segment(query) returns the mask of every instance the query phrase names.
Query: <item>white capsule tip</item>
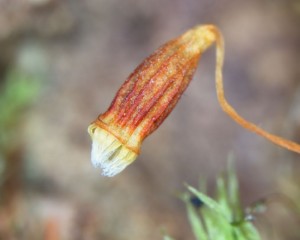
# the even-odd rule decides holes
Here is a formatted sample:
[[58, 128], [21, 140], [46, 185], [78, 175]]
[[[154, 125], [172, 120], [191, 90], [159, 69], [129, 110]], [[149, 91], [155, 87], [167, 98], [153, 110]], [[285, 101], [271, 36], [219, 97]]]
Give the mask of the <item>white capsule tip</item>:
[[89, 128], [89, 132], [92, 138], [92, 142], [91, 161], [94, 167], [102, 169], [102, 175], [105, 176], [112, 177], [118, 174], [137, 158], [137, 154], [120, 142], [115, 136], [108, 132], [103, 129], [92, 124]]

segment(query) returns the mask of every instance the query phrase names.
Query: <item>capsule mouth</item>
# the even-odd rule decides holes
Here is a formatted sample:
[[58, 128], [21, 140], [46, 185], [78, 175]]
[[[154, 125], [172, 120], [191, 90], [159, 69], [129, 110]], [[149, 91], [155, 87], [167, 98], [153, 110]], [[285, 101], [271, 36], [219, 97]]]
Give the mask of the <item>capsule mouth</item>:
[[105, 176], [112, 177], [116, 175], [122, 171], [137, 158], [137, 154], [135, 152], [128, 148], [122, 143], [112, 134], [93, 123], [88, 127], [88, 131], [92, 139], [91, 161], [94, 167], [102, 169], [102, 175]]

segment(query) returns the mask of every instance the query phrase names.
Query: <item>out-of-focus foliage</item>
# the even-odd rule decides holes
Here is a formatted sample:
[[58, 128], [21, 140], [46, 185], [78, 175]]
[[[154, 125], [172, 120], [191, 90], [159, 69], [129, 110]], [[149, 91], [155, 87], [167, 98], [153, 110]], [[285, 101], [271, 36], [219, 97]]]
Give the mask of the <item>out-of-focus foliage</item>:
[[[12, 166], [17, 166], [14, 162], [15, 160], [11, 158], [11, 154], [18, 151], [18, 147], [21, 141], [20, 127], [22, 120], [22, 116], [24, 112], [25, 108], [27, 108], [37, 95], [39, 88], [38, 82], [34, 75], [25, 72], [18, 68], [14, 68], [9, 71], [6, 76], [0, 92], [0, 173], [1, 187], [6, 182], [11, 182], [7, 179], [13, 179], [12, 173], [16, 174], [19, 171], [11, 170]], [[6, 191], [2, 190], [1, 195]], [[11, 184], [5, 184], [8, 186]]]
[[165, 235], [167, 236], [164, 236], [163, 240], [175, 240], [169, 236]]
[[[189, 192], [185, 193], [180, 198], [185, 202], [187, 211], [188, 218], [196, 240], [237, 240], [235, 239], [243, 240], [257, 240], [261, 239], [254, 225], [248, 220], [249, 216], [246, 215], [241, 207], [238, 186], [238, 181], [231, 164], [229, 165], [226, 176], [221, 176], [217, 178], [216, 183], [217, 187], [215, 200], [191, 186], [187, 186]], [[173, 238], [166, 236], [164, 240], [168, 240]]]
[[0, 150], [2, 151], [14, 145], [13, 142], [15, 138], [19, 133], [16, 130], [17, 125], [21, 123], [24, 111], [36, 98], [42, 83], [41, 79], [45, 76], [46, 68], [46, 61], [43, 53], [38, 46], [31, 44], [25, 44], [20, 50], [16, 63], [9, 68], [2, 81], [3, 83], [0, 87], [0, 133], [1, 131], [0, 140]]
[[19, 134], [15, 130], [16, 125], [21, 121], [20, 117], [24, 109], [33, 101], [36, 96], [38, 92], [39, 87], [38, 82], [32, 75], [25, 73], [17, 69], [13, 69], [8, 72], [6, 77], [5, 82], [0, 95], [0, 133], [1, 131], [0, 140], [0, 147], [2, 150], [7, 148], [12, 142], [11, 142], [16, 136], [13, 135]]

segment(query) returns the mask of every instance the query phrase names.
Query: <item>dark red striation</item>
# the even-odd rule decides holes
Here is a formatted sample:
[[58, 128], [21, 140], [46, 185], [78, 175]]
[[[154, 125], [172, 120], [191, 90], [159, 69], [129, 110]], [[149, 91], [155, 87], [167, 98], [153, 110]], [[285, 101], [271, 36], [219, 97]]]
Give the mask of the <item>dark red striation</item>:
[[122, 142], [126, 145], [132, 137], [136, 139], [140, 142], [151, 133], [160, 125], [173, 109], [191, 80], [199, 60], [200, 56], [200, 49], [196, 50], [192, 47], [196, 40], [191, 36], [188, 38], [183, 35], [182, 36], [167, 43], [161, 47], [150, 56], [144, 60], [128, 78], [119, 90], [108, 110], [103, 114], [98, 117], [96, 123], [114, 135]]

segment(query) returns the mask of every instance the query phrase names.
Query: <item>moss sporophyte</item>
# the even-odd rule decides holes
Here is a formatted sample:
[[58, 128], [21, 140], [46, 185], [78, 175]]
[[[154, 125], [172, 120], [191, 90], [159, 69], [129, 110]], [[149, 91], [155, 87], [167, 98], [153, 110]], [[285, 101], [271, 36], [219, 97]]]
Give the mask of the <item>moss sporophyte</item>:
[[216, 26], [212, 25], [201, 25], [193, 28], [182, 35], [170, 41], [163, 45], [139, 65], [123, 84], [117, 93], [108, 110], [104, 113], [99, 115], [97, 119], [88, 127], [88, 131], [92, 139], [92, 151], [91, 155], [93, 166], [102, 168], [102, 174], [106, 176], [114, 176], [120, 172], [136, 159], [140, 151], [141, 144], [145, 138], [160, 126], [160, 125], [173, 109], [190, 82], [195, 71], [202, 53], [214, 43], [216, 43], [216, 70], [215, 74], [216, 82], [216, 89], [219, 102], [223, 110], [234, 120], [245, 128], [258, 134], [266, 138], [276, 144], [293, 151], [300, 153], [300, 145], [269, 133], [242, 118], [227, 101], [224, 95], [222, 75], [222, 71], [224, 56], [224, 47], [222, 35]]

